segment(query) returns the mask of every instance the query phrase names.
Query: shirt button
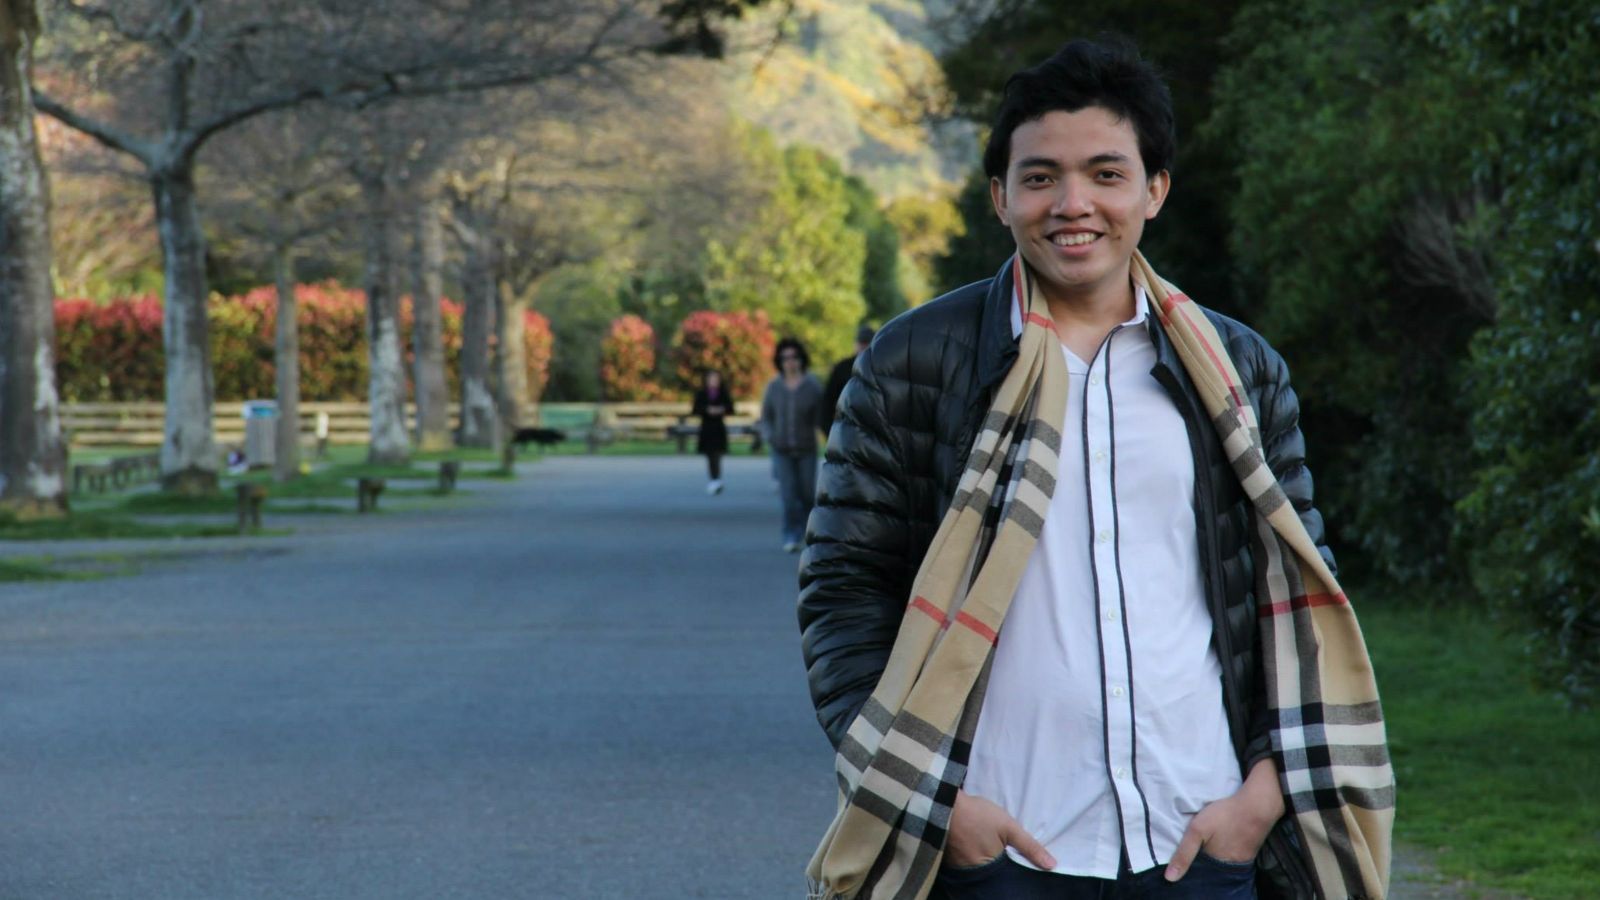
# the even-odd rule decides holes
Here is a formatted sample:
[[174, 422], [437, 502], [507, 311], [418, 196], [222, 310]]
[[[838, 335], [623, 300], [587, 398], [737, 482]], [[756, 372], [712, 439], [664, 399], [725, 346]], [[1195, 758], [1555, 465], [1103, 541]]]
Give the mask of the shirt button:
[[1105, 450], [1095, 451], [1093, 458], [1095, 462], [1103, 464], [1107, 458]]
[[1111, 695], [1115, 698], [1120, 698], [1124, 696], [1124, 689], [1119, 686], [1113, 686], [1110, 691]]
[[1114, 773], [1115, 778], [1120, 779], [1127, 779], [1127, 769], [1119, 766]]
[[1094, 386], [1099, 386], [1102, 382], [1102, 376], [1098, 373], [1094, 373], [1089, 379], [1090, 384]]
[[1116, 610], [1107, 610], [1104, 615], [1107, 622], [1116, 622], [1118, 617]]
[[1108, 543], [1111, 538], [1111, 531], [1103, 529], [1096, 536], [1097, 541], [1102, 544]]

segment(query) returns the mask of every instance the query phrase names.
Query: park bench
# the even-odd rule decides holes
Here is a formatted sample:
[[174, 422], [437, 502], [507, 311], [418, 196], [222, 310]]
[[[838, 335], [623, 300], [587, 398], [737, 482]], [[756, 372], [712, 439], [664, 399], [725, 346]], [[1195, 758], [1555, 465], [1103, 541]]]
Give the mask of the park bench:
[[386, 481], [381, 478], [364, 478], [358, 480], [358, 512], [363, 513], [377, 511], [378, 498], [386, 486]]
[[241, 534], [252, 528], [259, 529], [262, 524], [262, 507], [269, 491], [264, 485], [253, 483], [241, 483], [236, 486], [237, 504], [237, 529]]
[[440, 461], [438, 476], [438, 492], [442, 494], [449, 493], [455, 489], [460, 471], [460, 462], [453, 460]]
[[160, 474], [160, 452], [152, 452], [113, 457], [101, 462], [72, 464], [72, 488], [74, 493], [81, 493], [85, 485], [95, 492], [103, 492], [109, 488], [122, 489], [143, 478], [157, 478]]
[[[699, 426], [691, 415], [679, 416], [679, 422], [668, 429], [668, 436], [676, 441], [676, 451], [681, 454], [688, 452], [689, 440], [698, 436]], [[736, 439], [745, 438], [749, 439], [751, 452], [759, 452], [762, 448], [762, 435], [758, 424], [754, 420], [746, 422], [726, 422], [726, 428], [730, 442]]]

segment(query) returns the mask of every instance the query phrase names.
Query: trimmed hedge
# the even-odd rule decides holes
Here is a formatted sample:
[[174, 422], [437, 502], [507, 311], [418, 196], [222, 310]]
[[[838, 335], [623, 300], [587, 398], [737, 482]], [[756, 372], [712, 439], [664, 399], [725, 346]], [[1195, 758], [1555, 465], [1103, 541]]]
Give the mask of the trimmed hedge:
[[770, 321], [763, 310], [754, 313], [701, 311], [692, 313], [683, 320], [672, 342], [675, 381], [687, 393], [699, 388], [702, 372], [708, 369], [719, 370], [732, 396], [739, 398], [756, 398], [772, 374], [772, 358], [776, 340]]
[[[120, 298], [103, 304], [81, 299], [59, 299], [55, 303], [58, 388], [66, 402], [160, 401], [163, 397], [162, 301], [152, 296]], [[364, 328], [366, 309], [364, 292], [329, 283], [296, 285], [302, 399], [310, 401], [359, 401], [367, 399], [368, 355]], [[277, 303], [275, 290], [268, 285], [235, 297], [212, 296], [209, 307], [215, 399], [224, 401], [275, 397], [274, 337]], [[553, 339], [548, 320], [535, 311], [526, 312], [526, 342], [530, 395], [538, 399], [548, 375]], [[447, 377], [452, 395], [458, 392], [457, 367], [461, 342], [461, 305], [443, 300], [443, 332]], [[409, 302], [402, 303], [401, 326], [410, 377], [412, 313]]]

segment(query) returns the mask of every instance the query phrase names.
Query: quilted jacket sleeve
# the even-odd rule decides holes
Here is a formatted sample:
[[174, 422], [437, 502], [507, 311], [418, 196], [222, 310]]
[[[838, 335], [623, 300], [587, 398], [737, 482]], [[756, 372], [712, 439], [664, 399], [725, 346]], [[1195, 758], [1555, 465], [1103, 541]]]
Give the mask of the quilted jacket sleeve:
[[[1299, 407], [1297, 395], [1291, 386], [1288, 368], [1283, 358], [1260, 337], [1251, 333], [1255, 343], [1258, 373], [1252, 397], [1255, 404], [1269, 467], [1278, 480], [1323, 559], [1336, 575], [1337, 569], [1333, 554], [1327, 545], [1323, 518], [1313, 503], [1313, 479], [1305, 460], [1306, 450], [1305, 439], [1299, 427]], [[1246, 754], [1246, 768], [1270, 754], [1269, 723], [1264, 679], [1258, 666], [1250, 704], [1251, 716]]]
[[910, 499], [905, 483], [901, 450], [885, 399], [886, 383], [895, 377], [883, 371], [879, 355], [868, 349], [857, 357], [852, 378], [841, 396], [828, 444], [801, 564], [798, 613], [810, 689], [818, 719], [835, 748], [884, 672], [903, 614], [914, 570], [910, 568]]

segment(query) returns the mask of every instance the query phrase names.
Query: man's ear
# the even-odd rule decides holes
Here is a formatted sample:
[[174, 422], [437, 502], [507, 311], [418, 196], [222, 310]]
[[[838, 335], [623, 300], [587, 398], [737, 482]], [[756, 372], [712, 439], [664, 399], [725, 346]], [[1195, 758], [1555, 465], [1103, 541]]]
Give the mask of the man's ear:
[[991, 199], [995, 213], [1002, 224], [1009, 227], [1009, 220], [1007, 210], [1007, 199], [1003, 180], [997, 177], [991, 177], [990, 183]]
[[1150, 178], [1147, 185], [1148, 197], [1148, 204], [1146, 212], [1146, 220], [1153, 220], [1161, 209], [1170, 190], [1171, 183], [1170, 172], [1164, 169]]

